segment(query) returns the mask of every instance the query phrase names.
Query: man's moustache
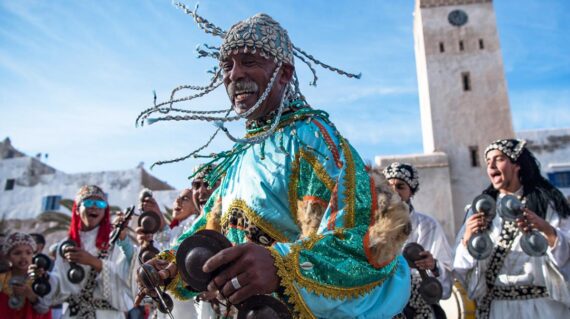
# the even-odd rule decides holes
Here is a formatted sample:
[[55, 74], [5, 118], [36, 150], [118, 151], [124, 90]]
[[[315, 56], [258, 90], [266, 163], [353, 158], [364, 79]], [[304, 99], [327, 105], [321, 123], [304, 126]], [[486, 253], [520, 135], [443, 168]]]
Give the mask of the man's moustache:
[[235, 93], [239, 91], [257, 92], [258, 88], [258, 86], [255, 82], [251, 81], [240, 81], [236, 82], [231, 82], [227, 88], [228, 95], [231, 97], [235, 96]]

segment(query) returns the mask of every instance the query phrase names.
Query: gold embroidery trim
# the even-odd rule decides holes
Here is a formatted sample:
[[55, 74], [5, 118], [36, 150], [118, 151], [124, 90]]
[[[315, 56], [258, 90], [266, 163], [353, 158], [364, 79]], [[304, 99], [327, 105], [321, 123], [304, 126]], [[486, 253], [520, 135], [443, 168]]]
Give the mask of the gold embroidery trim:
[[157, 259], [164, 260], [168, 261], [168, 262], [176, 264], [176, 258], [174, 250], [167, 250], [160, 252], [157, 256], [156, 255]]
[[[392, 276], [399, 265], [399, 261], [396, 261], [389, 273], [382, 279], [371, 283], [356, 287], [352, 287], [348, 288], [344, 287], [339, 287], [327, 284], [316, 282], [303, 276], [300, 270], [299, 254], [302, 247], [297, 245], [292, 245], [290, 254], [287, 257], [286, 265], [290, 265], [291, 269], [289, 270], [293, 273], [293, 277], [298, 283], [298, 284], [307, 290], [316, 294], [335, 299], [339, 299], [354, 298], [363, 296], [382, 284], [386, 279]], [[317, 236], [310, 238], [310, 241], [321, 239], [323, 236]], [[307, 243], [312, 247], [315, 243]]]
[[291, 171], [289, 186], [288, 193], [290, 210], [293, 220], [298, 223], [297, 217], [298, 213], [297, 206], [297, 188], [299, 179], [300, 159], [301, 153], [297, 153], [294, 160], [292, 164]]
[[296, 287], [294, 283], [294, 279], [291, 275], [291, 273], [288, 268], [284, 259], [275, 249], [269, 247], [269, 250], [272, 255], [274, 259], [274, 264], [277, 269], [277, 275], [280, 277], [281, 281], [280, 285], [284, 288], [284, 293], [288, 298], [288, 302], [293, 306], [293, 310], [299, 315], [298, 318], [303, 319], [316, 319], [302, 298], [300, 293]]
[[229, 205], [228, 209], [222, 217], [221, 225], [227, 225], [229, 222], [230, 213], [232, 209], [236, 208], [241, 210], [245, 215], [251, 223], [258, 227], [263, 231], [271, 236], [271, 238], [278, 242], [287, 242], [290, 240], [284, 235], [278, 231], [269, 223], [259, 216], [259, 214], [249, 207], [244, 200], [236, 199]]
[[344, 186], [345, 188], [344, 192], [345, 200], [345, 221], [344, 228], [354, 228], [355, 212], [355, 190], [356, 186], [355, 179], [355, 165], [350, 147], [348, 143], [349, 142], [342, 138], [341, 144], [345, 158], [346, 162], [346, 169], [345, 182]]
[[328, 190], [332, 192], [333, 188], [334, 188], [335, 184], [334, 180], [330, 177], [324, 167], [317, 159], [313, 154], [304, 150], [300, 150], [300, 157], [310, 164], [318, 178], [324, 183]]

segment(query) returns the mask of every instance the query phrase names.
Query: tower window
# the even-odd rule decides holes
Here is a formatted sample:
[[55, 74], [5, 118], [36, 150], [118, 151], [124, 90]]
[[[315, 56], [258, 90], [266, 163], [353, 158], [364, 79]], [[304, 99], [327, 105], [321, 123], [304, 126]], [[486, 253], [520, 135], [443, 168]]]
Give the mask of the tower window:
[[441, 53], [445, 52], [444, 44], [443, 42], [439, 42], [439, 49]]
[[479, 157], [478, 146], [469, 146], [469, 151], [470, 155], [471, 165], [473, 167], [478, 167], [480, 166]]
[[462, 51], [464, 50], [464, 45], [463, 41], [459, 41], [459, 50]]
[[481, 50], [484, 49], [484, 43], [483, 39], [479, 39], [479, 47]]
[[15, 179], [7, 179], [6, 182], [5, 186], [5, 190], [10, 190], [14, 189], [15, 181]]
[[471, 83], [470, 76], [469, 72], [464, 72], [461, 74], [462, 78], [463, 90], [466, 91], [471, 91]]

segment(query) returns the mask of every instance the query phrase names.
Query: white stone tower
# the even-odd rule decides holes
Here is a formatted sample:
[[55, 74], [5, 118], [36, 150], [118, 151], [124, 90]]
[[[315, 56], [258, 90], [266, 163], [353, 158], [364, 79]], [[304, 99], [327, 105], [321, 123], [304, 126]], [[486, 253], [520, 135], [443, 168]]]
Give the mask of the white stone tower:
[[443, 152], [448, 156], [451, 183], [453, 211], [456, 232], [463, 221], [464, 209], [481, 190], [489, 184], [485, 171], [484, 148], [495, 139], [514, 137], [507, 91], [493, 5], [491, 0], [416, 0], [414, 16], [414, 34], [424, 153]]

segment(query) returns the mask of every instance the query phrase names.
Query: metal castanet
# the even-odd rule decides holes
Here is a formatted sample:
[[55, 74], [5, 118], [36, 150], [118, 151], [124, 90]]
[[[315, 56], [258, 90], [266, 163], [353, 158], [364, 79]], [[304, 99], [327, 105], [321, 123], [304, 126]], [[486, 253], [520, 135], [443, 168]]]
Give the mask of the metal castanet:
[[36, 295], [42, 297], [48, 294], [51, 290], [51, 286], [49, 282], [49, 276], [47, 272], [51, 269], [52, 261], [46, 254], [38, 253], [32, 258], [32, 262], [38, 269], [42, 269], [44, 271], [44, 275], [38, 277], [33, 280], [32, 285], [32, 289]]
[[[203, 266], [207, 260], [222, 250], [232, 246], [231, 242], [223, 235], [217, 231], [209, 230], [201, 230], [181, 242], [176, 254], [176, 263], [180, 276], [190, 289], [198, 292], [202, 292], [207, 290], [208, 285], [225, 267], [218, 268], [215, 272], [207, 273], [203, 272]], [[234, 305], [238, 311], [237, 319], [253, 319], [257, 318], [278, 319], [291, 319], [292, 317], [287, 306], [277, 299], [268, 295], [256, 295], [247, 299], [240, 304]], [[225, 305], [227, 307], [231, 305], [228, 301]]]
[[135, 210], [135, 206], [132, 206], [127, 209], [123, 219], [122, 221], [118, 222], [114, 225], [114, 228], [110, 235], [109, 240], [110, 245], [112, 246], [115, 244], [119, 237], [121, 232], [126, 228], [131, 218], [134, 214]]
[[404, 248], [402, 253], [404, 257], [407, 261], [410, 268], [414, 268], [417, 269], [422, 279], [422, 283], [420, 285], [419, 292], [422, 297], [426, 303], [431, 304], [437, 304], [442, 297], [443, 291], [441, 283], [437, 279], [432, 277], [427, 274], [426, 270], [417, 268], [415, 262], [419, 260], [425, 258], [419, 254], [425, 250], [420, 244], [414, 243], [408, 243]]
[[[492, 253], [494, 246], [488, 231], [484, 230], [472, 235], [468, 241], [467, 248], [470, 255], [477, 260], [482, 260], [488, 258]], [[471, 208], [474, 213], [484, 213], [486, 222], [490, 223], [496, 215], [496, 202], [492, 197], [486, 194], [481, 194], [474, 198]]]
[[[77, 284], [81, 282], [85, 277], [85, 272], [83, 268], [74, 262], [69, 262], [70, 268], [67, 273], [67, 277], [71, 283]], [[69, 247], [77, 247], [77, 243], [75, 241], [68, 239], [61, 244], [59, 248], [59, 253], [61, 257], [65, 259], [65, 250]]]
[[207, 273], [203, 272], [202, 268], [206, 261], [223, 249], [228, 248], [232, 246], [231, 242], [224, 236], [217, 231], [209, 230], [202, 230], [197, 232], [193, 235], [183, 240], [178, 249], [176, 255], [176, 264], [182, 280], [194, 290], [200, 292], [206, 291], [210, 281], [218, 274], [221, 269], [211, 273]]
[[174, 319], [171, 312], [173, 308], [173, 301], [171, 297], [165, 292], [160, 288], [160, 284], [161, 280], [159, 275], [155, 268], [151, 265], [142, 263], [142, 260], [139, 258], [141, 265], [137, 271], [137, 275], [144, 287], [148, 289], [152, 292], [150, 296], [156, 303], [157, 301], [159, 311], [168, 314], [171, 319]]
[[275, 298], [268, 295], [256, 295], [247, 299], [240, 304], [236, 306], [238, 310], [237, 319], [291, 319], [293, 318], [287, 306], [283, 303]]
[[[521, 248], [528, 256], [537, 257], [544, 256], [548, 248], [548, 241], [540, 232], [535, 229], [532, 229], [522, 235], [520, 242]], [[501, 217], [506, 220], [515, 221], [520, 218], [524, 218], [524, 205], [516, 196], [510, 195], [505, 195], [498, 201], [497, 209]]]
[[[157, 233], [160, 229], [161, 221], [160, 215], [153, 211], [143, 211], [139, 217], [137, 221], [139, 228], [140, 226], [145, 234], [153, 234]], [[139, 257], [144, 263], [153, 258], [160, 252], [154, 245], [154, 240], [149, 240], [151, 241], [145, 243], [139, 253]], [[152, 198], [152, 191], [146, 188], [141, 191], [139, 198], [141, 203], [147, 198]]]

